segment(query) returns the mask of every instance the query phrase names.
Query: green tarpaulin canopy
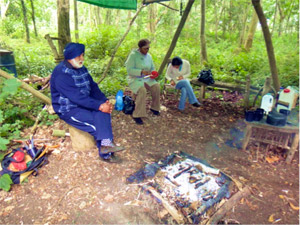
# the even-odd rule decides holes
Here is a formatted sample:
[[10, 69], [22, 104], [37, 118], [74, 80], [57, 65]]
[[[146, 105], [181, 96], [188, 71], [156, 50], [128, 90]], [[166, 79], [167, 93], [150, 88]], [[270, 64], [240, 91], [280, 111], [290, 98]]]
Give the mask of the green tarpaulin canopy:
[[137, 0], [80, 0], [78, 1], [84, 2], [95, 5], [106, 8], [126, 9], [137, 9]]

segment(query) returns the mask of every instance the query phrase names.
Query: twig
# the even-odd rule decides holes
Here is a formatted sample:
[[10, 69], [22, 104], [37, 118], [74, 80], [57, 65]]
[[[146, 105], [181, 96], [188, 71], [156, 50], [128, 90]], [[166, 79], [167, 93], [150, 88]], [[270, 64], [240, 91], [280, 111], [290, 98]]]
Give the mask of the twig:
[[79, 184], [78, 186], [74, 186], [67, 190], [58, 201], [57, 204], [57, 206], [60, 205], [60, 204], [63, 199], [71, 190], [75, 188], [80, 187]]

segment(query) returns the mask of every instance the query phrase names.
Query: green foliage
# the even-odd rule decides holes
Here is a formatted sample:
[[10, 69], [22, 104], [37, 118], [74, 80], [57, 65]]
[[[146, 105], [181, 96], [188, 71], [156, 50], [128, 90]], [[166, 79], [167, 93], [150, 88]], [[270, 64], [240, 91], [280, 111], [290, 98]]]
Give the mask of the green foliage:
[[11, 186], [13, 183], [9, 175], [7, 174], [5, 174], [1, 176], [0, 179], [0, 189], [2, 189], [7, 192], [10, 190]]
[[[267, 53], [263, 34], [258, 26], [251, 49], [248, 53], [237, 43], [242, 29], [243, 17], [247, 7], [251, 8], [251, 2], [247, 0], [236, 1], [206, 0], [206, 44], [208, 60], [207, 65], [201, 65], [200, 25], [201, 19], [201, 1], [195, 1], [194, 5], [179, 37], [171, 57], [179, 56], [190, 61], [192, 77], [196, 77], [200, 70], [210, 68], [214, 75], [215, 80], [231, 82], [235, 80], [244, 81], [247, 75], [251, 75], [251, 84], [257, 86], [262, 86], [266, 77], [271, 76]], [[25, 34], [21, 7], [18, 1], [11, 1], [5, 18], [0, 20], [0, 45], [14, 52], [17, 71], [20, 79], [32, 74], [45, 77], [51, 73], [55, 65], [51, 49], [43, 36], [48, 33], [52, 36], [57, 36], [57, 26], [55, 18], [56, 6], [56, 1], [34, 1], [36, 21], [39, 34], [39, 38], [34, 38], [32, 23], [30, 19], [31, 12], [30, 1], [24, 1], [28, 11], [29, 25], [31, 36], [31, 43], [29, 44], [24, 41]], [[143, 38], [147, 38], [152, 42], [150, 51], [156, 68], [158, 70], [167, 52], [181, 17], [179, 11], [174, 11], [155, 3], [156, 12], [155, 33], [149, 32], [150, 14], [149, 6], [143, 9], [133, 24], [130, 31], [117, 52], [105, 78], [100, 84], [101, 90], [108, 96], [116, 94], [119, 89], [124, 90], [127, 85], [127, 74], [125, 66], [125, 62], [132, 49], [137, 48], [137, 42]], [[94, 11], [85, 3], [77, 3], [80, 17], [79, 32], [80, 42], [86, 45], [85, 60], [85, 65], [96, 82], [100, 80], [119, 41], [125, 32], [134, 13], [122, 10], [112, 12], [113, 19], [108, 18], [113, 25], [103, 24], [109, 9], [100, 8], [102, 24], [95, 28], [94, 21]], [[299, 70], [298, 13], [297, 4], [291, 1], [282, 2], [281, 7], [285, 15], [290, 15], [282, 21], [274, 21], [275, 5], [275, 0], [263, 2], [264, 11], [270, 25], [276, 22], [272, 38], [280, 82], [285, 87], [289, 85], [298, 86], [299, 82]], [[17, 91], [17, 83], [11, 80], [0, 83], [0, 149], [5, 150], [9, 140], [16, 137], [20, 134], [20, 130], [33, 124], [33, 120], [27, 115], [37, 115], [43, 106], [24, 90]], [[41, 125], [51, 125], [57, 117], [43, 112]], [[180, 9], [181, 1], [177, 0], [167, 3], [175, 9]], [[165, 70], [157, 80], [163, 86]], [[249, 9], [247, 23], [249, 22], [253, 11]], [[183, 10], [186, 5], [188, 1], [183, 1]], [[49, 95], [49, 90], [44, 94]], [[71, 23], [74, 18], [70, 17]], [[73, 25], [71, 31], [73, 36]], [[119, 21], [117, 25], [114, 21]]]
[[52, 115], [47, 112], [47, 111], [44, 110], [41, 112], [39, 125], [41, 126], [44, 125], [49, 126], [53, 125], [54, 122], [60, 118], [57, 115], [57, 114]]

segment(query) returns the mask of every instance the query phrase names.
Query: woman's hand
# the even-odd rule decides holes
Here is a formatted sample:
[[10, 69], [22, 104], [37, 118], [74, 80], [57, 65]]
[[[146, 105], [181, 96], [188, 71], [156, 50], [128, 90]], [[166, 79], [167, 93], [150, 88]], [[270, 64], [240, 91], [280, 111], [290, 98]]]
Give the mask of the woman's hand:
[[178, 78], [177, 76], [177, 80], [183, 80], [185, 78], [183, 76], [179, 76]]
[[142, 75], [147, 76], [145, 75], [150, 75], [151, 73], [151, 71], [143, 70], [141, 72]]
[[111, 113], [113, 109], [113, 105], [107, 100], [106, 102], [100, 105], [99, 110], [100, 111], [105, 113], [109, 113], [109, 114]]

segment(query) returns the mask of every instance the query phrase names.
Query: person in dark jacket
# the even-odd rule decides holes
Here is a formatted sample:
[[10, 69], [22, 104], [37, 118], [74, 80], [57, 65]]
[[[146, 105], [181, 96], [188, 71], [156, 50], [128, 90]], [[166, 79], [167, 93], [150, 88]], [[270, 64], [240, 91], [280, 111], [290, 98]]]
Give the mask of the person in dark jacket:
[[124, 148], [117, 146], [113, 143], [113, 136], [111, 122], [111, 113], [113, 109], [113, 105], [108, 100], [105, 95], [101, 91], [98, 86], [93, 80], [86, 67], [83, 65], [84, 59], [85, 46], [83, 44], [75, 43], [68, 43], [64, 50], [64, 61], [57, 65], [53, 71], [50, 80], [52, 104], [54, 110], [61, 119], [72, 126], [83, 131], [87, 132], [93, 136], [96, 142], [98, 148], [100, 159], [101, 159], [107, 162], [117, 162], [120, 160], [115, 156], [115, 152], [123, 150]]

